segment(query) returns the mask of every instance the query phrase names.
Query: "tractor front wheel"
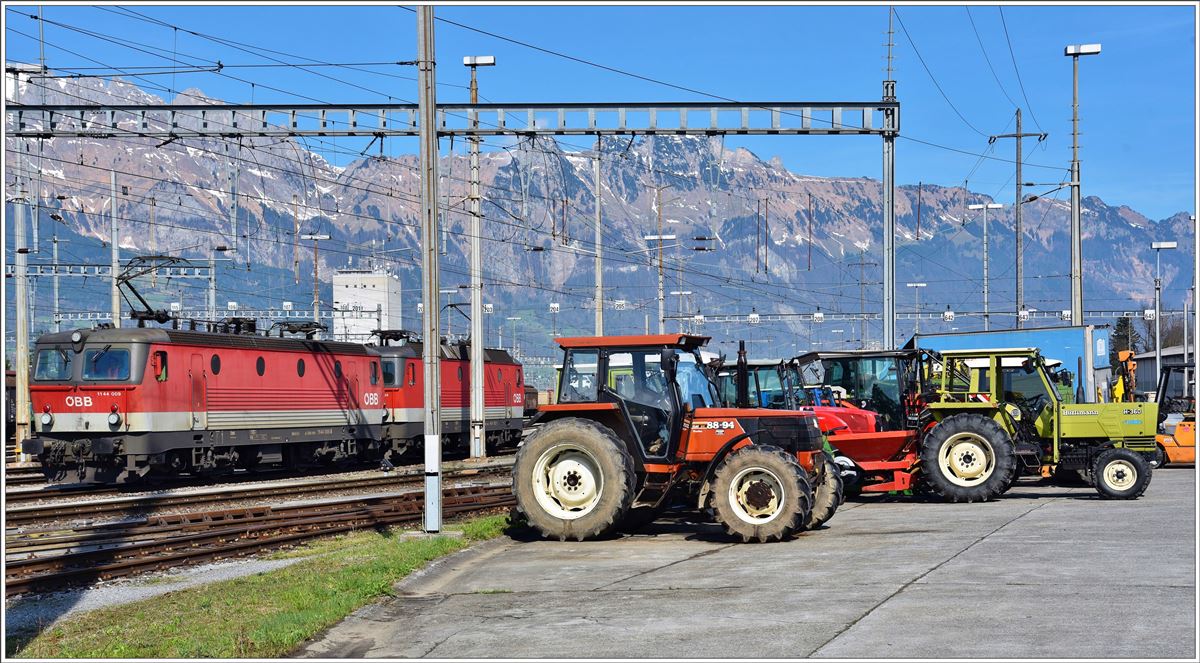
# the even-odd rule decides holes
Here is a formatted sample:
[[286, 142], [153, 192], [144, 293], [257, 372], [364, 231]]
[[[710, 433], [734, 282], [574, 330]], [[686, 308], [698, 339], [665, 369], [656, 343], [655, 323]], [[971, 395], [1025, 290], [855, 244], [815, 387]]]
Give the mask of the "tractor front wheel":
[[1007, 431], [992, 419], [979, 414], [965, 413], [951, 416], [941, 421], [929, 431], [922, 443], [920, 457], [923, 470], [923, 479], [932, 491], [947, 501], [956, 502], [974, 502], [994, 499], [1010, 487], [1017, 471], [1013, 444]]
[[1143, 494], [1150, 483], [1152, 470], [1150, 465], [1143, 455], [1126, 449], [1114, 448], [1100, 453], [1095, 460], [1092, 471], [1095, 489], [1105, 499], [1135, 499]]
[[632, 458], [625, 446], [610, 429], [590, 420], [570, 418], [550, 422], [531, 435], [518, 449], [513, 468], [513, 490], [519, 511], [533, 527], [549, 538], [585, 540], [612, 533], [630, 508], [635, 488], [635, 475]]
[[803, 527], [811, 516], [813, 497], [811, 485], [807, 474], [794, 456], [777, 447], [755, 445], [745, 447], [729, 455], [721, 464], [715, 474], [711, 499], [717, 518], [732, 535], [739, 536], [745, 542], [768, 542], [784, 540]]
[[822, 452], [815, 460], [815, 482], [813, 486], [813, 505], [811, 513], [805, 524], [805, 529], [811, 530], [819, 527], [832, 518], [837, 509], [844, 501], [844, 488], [839, 466], [832, 460], [828, 454]]

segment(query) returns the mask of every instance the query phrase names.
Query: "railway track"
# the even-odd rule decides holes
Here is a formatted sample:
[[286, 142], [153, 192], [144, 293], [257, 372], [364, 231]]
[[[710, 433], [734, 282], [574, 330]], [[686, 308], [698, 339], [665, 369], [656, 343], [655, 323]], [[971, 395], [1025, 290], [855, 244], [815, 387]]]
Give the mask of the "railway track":
[[[415, 481], [423, 481], [424, 473], [421, 467], [405, 467], [389, 473], [377, 472], [358, 478], [337, 477], [261, 484], [231, 485], [192, 491], [93, 499], [95, 492], [82, 493], [88, 500], [59, 500], [71, 496], [70, 492], [41, 490], [6, 492], [6, 516], [8, 525], [19, 525], [47, 521], [84, 518], [123, 517], [137, 517], [153, 512], [177, 507], [271, 498], [302, 496], [337, 491], [400, 487]], [[461, 462], [447, 463], [442, 467], [446, 478], [508, 474], [513, 458], [509, 456], [490, 459], [484, 462]], [[54, 502], [16, 506], [12, 505], [55, 498]]]
[[9, 471], [5, 473], [4, 482], [5, 486], [13, 486], [20, 485], [25, 486], [29, 485], [44, 484], [46, 480], [44, 476], [41, 472], [15, 471]]
[[[279, 506], [242, 508], [146, 518], [114, 524], [6, 535], [6, 596], [47, 590], [249, 554], [339, 532], [419, 521], [423, 515], [424, 495], [420, 489], [398, 494], [363, 496]], [[443, 513], [454, 515], [514, 505], [510, 483], [493, 481], [485, 484], [448, 486], [443, 489]]]

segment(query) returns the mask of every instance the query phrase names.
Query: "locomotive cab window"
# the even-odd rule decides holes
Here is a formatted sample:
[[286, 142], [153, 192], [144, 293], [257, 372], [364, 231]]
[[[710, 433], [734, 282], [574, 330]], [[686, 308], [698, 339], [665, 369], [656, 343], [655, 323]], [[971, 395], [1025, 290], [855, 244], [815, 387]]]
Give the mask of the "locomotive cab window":
[[151, 358], [151, 367], [154, 372], [156, 381], [165, 382], [168, 377], [168, 352], [160, 350], [154, 352]]
[[415, 386], [416, 361], [411, 361], [407, 363], [408, 367], [409, 383], [408, 381], [409, 386]]
[[370, 385], [378, 385], [378, 363], [373, 360], [370, 364]]
[[72, 378], [71, 353], [61, 348], [39, 350], [36, 359], [34, 379], [39, 381], [44, 380], [48, 381], [55, 380], [68, 380]]
[[396, 362], [392, 361], [382, 361], [382, 367], [384, 386], [395, 386], [397, 383], [396, 366]]
[[120, 381], [127, 380], [130, 375], [130, 354], [128, 349], [120, 349], [107, 347], [86, 350], [84, 354], [83, 379], [88, 380], [107, 380]]

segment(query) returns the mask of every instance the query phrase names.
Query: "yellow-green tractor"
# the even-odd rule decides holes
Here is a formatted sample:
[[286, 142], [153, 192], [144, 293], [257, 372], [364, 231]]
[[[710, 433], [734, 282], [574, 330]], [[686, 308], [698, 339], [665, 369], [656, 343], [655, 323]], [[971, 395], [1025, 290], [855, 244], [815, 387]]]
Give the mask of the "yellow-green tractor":
[[952, 501], [977, 501], [990, 499], [1006, 491], [1020, 474], [1041, 475], [1051, 472], [1057, 477], [1082, 477], [1106, 499], [1134, 499], [1143, 494], [1152, 479], [1150, 460], [1156, 450], [1157, 404], [1141, 402], [1117, 403], [1063, 403], [1052, 374], [1036, 349], [945, 351], [931, 356], [927, 368], [927, 387], [921, 417], [920, 459], [926, 488]]

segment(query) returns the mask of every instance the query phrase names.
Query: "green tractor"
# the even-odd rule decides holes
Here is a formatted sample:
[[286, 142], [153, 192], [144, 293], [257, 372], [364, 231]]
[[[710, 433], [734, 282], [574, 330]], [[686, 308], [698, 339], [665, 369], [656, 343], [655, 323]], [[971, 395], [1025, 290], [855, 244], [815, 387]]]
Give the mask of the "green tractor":
[[1019, 475], [1046, 475], [1052, 472], [1056, 478], [1084, 478], [1105, 499], [1134, 499], [1143, 494], [1151, 480], [1150, 458], [1156, 452], [1155, 435], [1158, 418], [1156, 403], [1064, 403], [1056, 379], [1036, 349], [945, 351], [930, 357], [926, 366], [927, 386], [921, 417], [920, 459], [926, 488], [951, 501], [982, 501], [1004, 494]]

